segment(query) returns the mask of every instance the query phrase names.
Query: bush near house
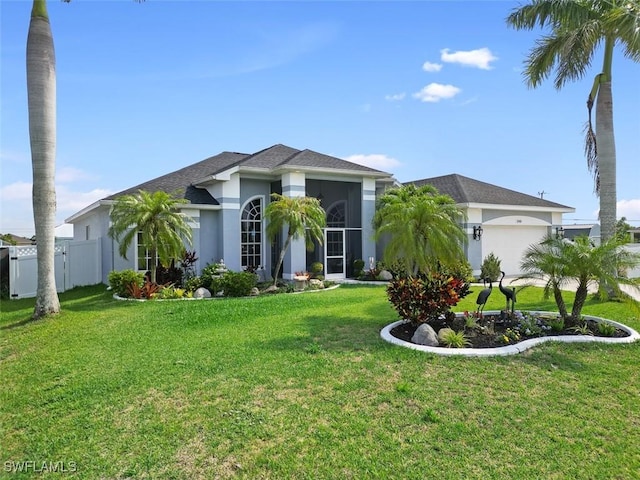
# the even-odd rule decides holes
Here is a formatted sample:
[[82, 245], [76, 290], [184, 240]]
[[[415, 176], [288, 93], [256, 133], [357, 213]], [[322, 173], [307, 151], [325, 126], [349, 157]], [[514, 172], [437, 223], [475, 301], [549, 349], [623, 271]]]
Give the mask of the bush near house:
[[111, 271], [108, 276], [109, 286], [116, 295], [126, 298], [130, 297], [130, 290], [133, 284], [134, 285], [140, 288], [144, 285], [144, 275], [131, 269], [128, 269], [120, 271]]
[[489, 279], [493, 282], [497, 281], [500, 275], [501, 271], [501, 261], [492, 251], [484, 260], [481, 267], [480, 279]]

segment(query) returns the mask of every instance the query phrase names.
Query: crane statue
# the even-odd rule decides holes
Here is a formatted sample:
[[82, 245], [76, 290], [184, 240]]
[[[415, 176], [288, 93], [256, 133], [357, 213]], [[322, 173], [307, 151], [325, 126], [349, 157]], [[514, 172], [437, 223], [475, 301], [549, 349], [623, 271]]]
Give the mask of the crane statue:
[[[516, 300], [516, 288], [510, 288], [502, 286], [502, 281], [505, 276], [505, 272], [501, 270], [501, 277], [499, 283], [499, 290], [505, 295], [506, 299], [506, 312], [514, 313], [514, 311]], [[511, 304], [511, 309], [508, 308]]]
[[486, 288], [486, 282], [489, 281], [489, 287], [484, 289], [479, 292], [476, 302], [478, 308], [476, 312], [479, 318], [481, 318], [483, 310], [492, 291], [492, 282], [490, 278], [483, 278], [483, 284]]

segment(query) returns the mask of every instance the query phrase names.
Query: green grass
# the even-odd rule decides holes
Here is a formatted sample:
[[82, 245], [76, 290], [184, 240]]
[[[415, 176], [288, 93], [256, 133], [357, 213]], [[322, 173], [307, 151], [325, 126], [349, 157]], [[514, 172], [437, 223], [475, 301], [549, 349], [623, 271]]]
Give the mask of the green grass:
[[[76, 471], [65, 476], [85, 479], [140, 478], [179, 479], [242, 478], [284, 479], [389, 478], [499, 479], [640, 478], [640, 368], [640, 345], [568, 344], [548, 343], [517, 356], [489, 358], [450, 358], [421, 353], [388, 344], [379, 338], [379, 329], [398, 318], [386, 299], [384, 287], [344, 286], [330, 292], [207, 301], [116, 302], [98, 285], [61, 294], [63, 313], [56, 318], [28, 323], [34, 300], [3, 301], [0, 305], [0, 462], [0, 478], [32, 478], [33, 473], [6, 473], [7, 462], [74, 462]], [[640, 330], [640, 320], [625, 304], [588, 301], [583, 313], [604, 316]], [[552, 301], [541, 301], [541, 289], [532, 288], [518, 293], [518, 310], [556, 310]], [[495, 290], [486, 310], [503, 308], [504, 297]], [[476, 293], [472, 293], [455, 310], [474, 310]], [[39, 478], [60, 478], [60, 473], [44, 473]]]

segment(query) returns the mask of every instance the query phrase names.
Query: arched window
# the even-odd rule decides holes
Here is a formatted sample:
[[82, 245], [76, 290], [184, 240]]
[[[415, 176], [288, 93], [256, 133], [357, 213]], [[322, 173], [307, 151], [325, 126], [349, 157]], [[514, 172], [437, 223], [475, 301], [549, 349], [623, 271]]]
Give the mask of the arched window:
[[330, 206], [326, 213], [326, 226], [330, 228], [346, 228], [346, 201], [339, 201]]
[[262, 242], [263, 238], [262, 217], [262, 198], [255, 198], [247, 203], [242, 211], [241, 218], [241, 267], [256, 269], [262, 265]]

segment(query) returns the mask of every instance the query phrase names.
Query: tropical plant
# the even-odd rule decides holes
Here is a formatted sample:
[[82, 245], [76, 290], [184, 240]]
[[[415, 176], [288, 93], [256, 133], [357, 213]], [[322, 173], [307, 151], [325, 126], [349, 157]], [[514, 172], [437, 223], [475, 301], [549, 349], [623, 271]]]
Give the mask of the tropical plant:
[[[533, 279], [545, 281], [544, 294], [545, 298], [553, 293], [560, 315], [567, 320], [567, 325], [576, 325], [580, 320], [581, 312], [588, 295], [588, 289], [591, 284], [604, 281], [613, 288], [614, 292], [621, 297], [626, 297], [620, 288], [620, 283], [640, 290], [640, 281], [616, 276], [615, 271], [622, 269], [632, 269], [640, 264], [640, 256], [625, 249], [614, 238], [594, 247], [587, 236], [580, 236], [570, 241], [549, 235], [540, 244], [531, 246], [525, 252], [521, 266], [523, 273], [520, 279]], [[572, 310], [569, 316], [561, 291], [571, 282], [576, 282], [576, 287]]]
[[140, 190], [137, 194], [125, 195], [118, 197], [110, 213], [112, 224], [108, 232], [109, 236], [119, 242], [119, 254], [126, 259], [129, 246], [140, 233], [140, 242], [147, 248], [150, 260], [150, 267], [151, 281], [156, 282], [157, 259], [161, 265], [167, 267], [171, 261], [182, 256], [185, 246], [185, 242], [190, 244], [192, 239], [192, 231], [189, 225], [189, 218], [183, 213], [179, 211], [179, 205], [187, 201], [175, 197], [163, 191], [157, 191], [152, 193]]
[[304, 237], [307, 249], [312, 251], [315, 241], [322, 245], [323, 239], [323, 229], [326, 223], [326, 215], [317, 198], [307, 197], [287, 197], [273, 192], [271, 196], [272, 200], [265, 210], [265, 217], [269, 222], [266, 229], [267, 235], [272, 242], [286, 227], [286, 237], [280, 252], [273, 276], [273, 285], [277, 286], [278, 275], [286, 253], [290, 246], [292, 240]]
[[[601, 238], [604, 243], [615, 235], [616, 209], [616, 158], [613, 119], [612, 80], [612, 62], [615, 44], [622, 46], [624, 56], [636, 62], [640, 62], [640, 5], [637, 0], [532, 0], [529, 4], [515, 8], [507, 18], [507, 24], [517, 29], [531, 30], [537, 26], [542, 28], [549, 27], [551, 31], [542, 37], [531, 50], [525, 63], [524, 75], [529, 86], [536, 88], [555, 69], [554, 85], [559, 91], [567, 82], [582, 79], [591, 65], [596, 50], [603, 45], [603, 60], [602, 71], [596, 75], [587, 99], [588, 119], [585, 130], [586, 134], [585, 152], [589, 169], [594, 175], [596, 192], [600, 199]], [[591, 120], [591, 112], [594, 101], [596, 105], [595, 120], [595, 134]]]
[[501, 261], [492, 251], [483, 261], [481, 268], [480, 278], [484, 279], [490, 278], [492, 282], [496, 282], [501, 272]]
[[451, 348], [463, 348], [472, 344], [468, 339], [463, 331], [456, 331], [450, 328], [442, 328], [438, 333], [438, 339], [440, 343], [446, 347]]
[[129, 290], [128, 291], [129, 285], [134, 283], [140, 287], [142, 287], [144, 280], [144, 274], [140, 272], [137, 272], [131, 269], [126, 269], [119, 271], [112, 270], [114, 271], [109, 272], [108, 277], [109, 286], [114, 293], [119, 296], [124, 297], [128, 296]]
[[451, 197], [441, 194], [431, 185], [418, 186], [411, 184], [388, 190], [379, 199], [373, 221], [375, 232], [375, 238], [388, 240], [384, 250], [384, 262], [389, 263], [399, 262], [408, 274], [416, 276], [419, 272], [428, 272], [438, 265], [452, 265], [465, 259], [462, 246], [467, 238], [460, 224], [464, 218], [464, 214]]
[[54, 43], [45, 0], [34, 0], [29, 26], [26, 57], [30, 147], [31, 147], [33, 180], [32, 197], [35, 232], [37, 243], [37, 290], [33, 318], [39, 318], [49, 314], [59, 313], [60, 309], [55, 280], [54, 258], [56, 198], [55, 187], [56, 123], [56, 83]]

